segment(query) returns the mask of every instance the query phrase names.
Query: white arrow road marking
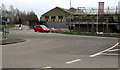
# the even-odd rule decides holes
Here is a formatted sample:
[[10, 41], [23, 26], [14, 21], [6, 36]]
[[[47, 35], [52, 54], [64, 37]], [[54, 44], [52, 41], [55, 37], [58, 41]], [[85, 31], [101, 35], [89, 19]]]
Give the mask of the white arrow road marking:
[[119, 41], [118, 43], [111, 47], [103, 51], [97, 53], [89, 56], [90, 57], [94, 57], [99, 55], [103, 53], [112, 49], [118, 45], [119, 45]]
[[75, 60], [70, 61], [68, 62], [64, 62], [67, 64], [71, 64], [76, 62], [81, 61], [81, 59], [77, 59]]

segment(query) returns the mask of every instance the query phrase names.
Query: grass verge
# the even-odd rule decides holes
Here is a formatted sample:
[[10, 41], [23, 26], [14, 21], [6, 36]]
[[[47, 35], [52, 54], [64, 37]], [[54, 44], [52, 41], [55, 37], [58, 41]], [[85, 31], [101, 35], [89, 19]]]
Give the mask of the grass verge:
[[6, 25], [0, 25], [0, 28], [5, 28], [3, 27], [12, 28], [16, 25], [10, 25], [4, 26]]
[[95, 36], [108, 37], [120, 37], [120, 34], [111, 34], [113, 33], [109, 34], [103, 34], [91, 33], [78, 33], [66, 32], [56, 32], [58, 33], [70, 35], [82, 35], [91, 36]]

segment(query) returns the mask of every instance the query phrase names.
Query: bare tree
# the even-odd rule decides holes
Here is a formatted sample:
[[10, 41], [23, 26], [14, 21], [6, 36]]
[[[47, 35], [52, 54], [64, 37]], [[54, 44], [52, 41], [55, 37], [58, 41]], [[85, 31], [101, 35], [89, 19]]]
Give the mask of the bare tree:
[[0, 6], [0, 16], [2, 16], [2, 8]]
[[5, 5], [3, 3], [0, 7], [0, 16], [5, 16], [6, 18], [6, 15], [8, 19], [9, 17], [10, 23], [10, 24], [21, 23], [28, 21], [33, 23], [34, 22], [38, 22], [38, 20], [37, 16], [34, 11], [31, 11], [27, 13], [26, 11], [20, 11], [17, 7], [16, 9], [12, 6], [14, 5], [10, 5], [8, 8], [8, 11]]
[[15, 21], [15, 17], [16, 15], [14, 7], [11, 5], [10, 5], [9, 9], [11, 20], [12, 23], [16, 22]]
[[2, 16], [6, 16], [6, 14], [7, 10], [5, 5], [3, 3], [1, 7]]

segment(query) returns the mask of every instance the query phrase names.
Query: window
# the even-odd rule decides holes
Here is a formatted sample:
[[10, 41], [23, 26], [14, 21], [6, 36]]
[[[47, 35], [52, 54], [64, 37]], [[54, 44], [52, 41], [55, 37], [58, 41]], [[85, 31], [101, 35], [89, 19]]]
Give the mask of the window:
[[55, 16], [51, 16], [51, 19], [55, 19], [56, 17]]
[[42, 28], [48, 28], [45, 26], [41, 25]]
[[63, 16], [58, 16], [59, 19], [63, 19]]
[[49, 19], [49, 16], [45, 16], [45, 19]]

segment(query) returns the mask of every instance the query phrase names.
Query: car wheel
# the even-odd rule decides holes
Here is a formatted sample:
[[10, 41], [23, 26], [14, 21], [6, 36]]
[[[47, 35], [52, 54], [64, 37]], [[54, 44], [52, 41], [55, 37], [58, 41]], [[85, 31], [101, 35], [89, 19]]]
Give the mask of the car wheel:
[[34, 30], [36, 32], [37, 32], [35, 28]]

